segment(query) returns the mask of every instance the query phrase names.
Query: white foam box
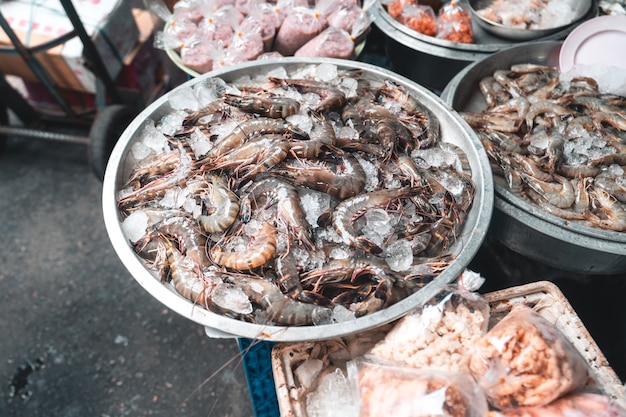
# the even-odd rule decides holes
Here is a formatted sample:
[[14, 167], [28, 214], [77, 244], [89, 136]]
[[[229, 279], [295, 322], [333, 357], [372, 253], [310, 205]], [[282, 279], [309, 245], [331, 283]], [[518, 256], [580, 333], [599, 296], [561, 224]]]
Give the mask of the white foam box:
[[[484, 294], [484, 296], [490, 306], [491, 311], [490, 320], [496, 321], [504, 317], [515, 304], [524, 304], [532, 308], [558, 328], [582, 355], [589, 364], [591, 371], [590, 379], [587, 384], [589, 389], [598, 390], [613, 398], [626, 409], [626, 395], [624, 386], [616, 374], [565, 296], [555, 284], [547, 281], [539, 281]], [[308, 358], [321, 352], [332, 350], [334, 345], [344, 342], [336, 340], [295, 343], [282, 343], [274, 345], [271, 357], [273, 373], [279, 408], [282, 417], [307, 417], [305, 400], [308, 392], [299, 385], [294, 375], [294, 370]], [[363, 339], [357, 343], [362, 343], [364, 349], [383, 338], [388, 328], [374, 330], [377, 334], [355, 336]]]

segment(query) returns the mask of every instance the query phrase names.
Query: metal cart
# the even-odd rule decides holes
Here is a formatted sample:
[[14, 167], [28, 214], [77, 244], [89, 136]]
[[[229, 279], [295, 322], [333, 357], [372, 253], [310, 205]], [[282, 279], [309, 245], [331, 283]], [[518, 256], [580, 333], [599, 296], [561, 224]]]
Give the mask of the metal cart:
[[[0, 47], [0, 54], [19, 55], [62, 111], [62, 115], [45, 113], [37, 110], [6, 79], [5, 75], [0, 72], [0, 92], [2, 99], [0, 103], [0, 153], [8, 136], [24, 137], [85, 145], [88, 150], [87, 157], [94, 173], [98, 178], [103, 179], [108, 158], [119, 136], [139, 111], [137, 104], [128, 99], [124, 100], [107, 71], [103, 61], [70, 0], [59, 0], [73, 26], [73, 30], [64, 35], [34, 47], [25, 47], [0, 11], [0, 26], [12, 42], [12, 47]], [[55, 85], [50, 74], [35, 55], [64, 43], [75, 37], [79, 37], [83, 45], [83, 57], [88, 67], [96, 77], [95, 108], [79, 112], [75, 111]], [[67, 129], [61, 129], [69, 125], [86, 128], [88, 136], [67, 134]], [[23, 122], [21, 126], [10, 126], [9, 109]]]

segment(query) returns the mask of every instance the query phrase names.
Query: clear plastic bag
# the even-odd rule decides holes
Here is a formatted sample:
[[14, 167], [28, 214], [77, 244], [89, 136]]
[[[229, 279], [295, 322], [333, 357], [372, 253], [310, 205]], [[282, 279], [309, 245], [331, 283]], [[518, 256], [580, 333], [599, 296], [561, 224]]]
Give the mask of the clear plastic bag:
[[576, 393], [558, 399], [547, 405], [538, 407], [524, 407], [511, 410], [491, 413], [490, 417], [626, 417], [626, 410], [618, 404], [611, 398], [603, 394], [589, 393]]
[[508, 314], [491, 328], [476, 344], [470, 363], [470, 371], [485, 393], [491, 405], [499, 409], [510, 409], [522, 406], [544, 406], [559, 397], [583, 387], [587, 382], [589, 375], [589, 366], [582, 356], [563, 334], [551, 323], [529, 307], [520, 304], [514, 306]]
[[316, 11], [305, 7], [297, 7], [293, 9], [292, 13], [286, 16], [276, 36], [273, 49], [285, 56], [292, 56], [301, 47], [320, 33], [326, 26], [326, 19]]
[[434, 11], [431, 6], [416, 5], [410, 4], [405, 6], [402, 13], [401, 20], [406, 26], [416, 31], [429, 36], [435, 36], [437, 32], [437, 19]]
[[400, 319], [390, 332], [368, 354], [382, 359], [400, 363], [416, 368], [428, 368], [469, 373], [469, 364], [471, 357], [471, 347], [486, 333], [489, 319], [489, 305], [481, 295], [457, 286], [448, 286], [426, 305]]
[[294, 56], [313, 57], [326, 57], [348, 59], [354, 58], [354, 41], [348, 32], [339, 28], [329, 27], [305, 44], [294, 53]]
[[184, 45], [180, 51], [181, 61], [183, 65], [201, 74], [211, 71], [213, 68], [213, 52], [217, 47], [221, 47], [221, 43], [208, 40], [200, 42], [200, 41]]
[[452, 42], [465, 43], [474, 43], [474, 35], [472, 27], [472, 23], [471, 12], [467, 3], [461, 3], [453, 0], [441, 7], [439, 11], [437, 26], [437, 38], [444, 39]]
[[398, 417], [484, 417], [488, 410], [486, 399], [477, 384], [467, 374], [447, 372], [427, 369], [413, 369], [365, 359], [358, 359], [348, 364], [349, 377], [356, 383], [359, 406], [359, 417], [377, 417], [387, 415]]

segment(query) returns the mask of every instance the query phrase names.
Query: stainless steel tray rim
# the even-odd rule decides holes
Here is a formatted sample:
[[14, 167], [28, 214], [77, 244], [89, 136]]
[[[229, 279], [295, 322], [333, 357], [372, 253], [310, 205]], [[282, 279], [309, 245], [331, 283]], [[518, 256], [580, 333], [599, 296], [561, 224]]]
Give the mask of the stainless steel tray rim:
[[[158, 300], [177, 313], [205, 327], [238, 337], [279, 341], [294, 341], [321, 340], [362, 331], [394, 320], [427, 301], [445, 286], [455, 280], [463, 271], [478, 250], [486, 235], [493, 209], [493, 181], [487, 156], [483, 149], [477, 136], [451, 108], [432, 92], [408, 79], [385, 69], [366, 63], [330, 58], [309, 58], [287, 57], [260, 62], [250, 61], [207, 73], [181, 84], [152, 103], [133, 120], [122, 134], [111, 154], [104, 177], [102, 205], [105, 227], [117, 255], [139, 285]], [[165, 114], [169, 107], [168, 98], [182, 89], [191, 87], [211, 77], [224, 77], [228, 82], [246, 74], [247, 69], [268, 70], [277, 66], [290, 67], [316, 65], [328, 62], [344, 69], [360, 69], [407, 86], [423, 96], [431, 110], [441, 117], [442, 129], [453, 129], [465, 135], [463, 146], [466, 153], [471, 153], [473, 178], [479, 185], [466, 224], [475, 224], [474, 230], [464, 230], [456, 246], [457, 259], [435, 280], [416, 293], [382, 310], [348, 322], [314, 326], [292, 327], [263, 325], [245, 322], [214, 313], [192, 303], [160, 282], [156, 274], [145, 267], [143, 261], [134, 253], [121, 228], [121, 217], [117, 206], [116, 195], [122, 181], [118, 173], [130, 151], [129, 144], [146, 120], [158, 113], [155, 109]], [[461, 140], [454, 135], [449, 135], [449, 143]], [[471, 143], [471, 149], [465, 148]]]
[[[494, 186], [495, 196], [503, 199], [535, 217], [552, 224], [561, 227], [566, 232], [577, 232], [571, 236], [583, 235], [596, 238], [602, 241], [626, 243], [626, 233], [603, 229], [587, 226], [580, 222], [566, 220], [549, 213], [521, 197], [516, 195], [505, 186], [494, 180]], [[455, 103], [457, 89], [470, 73], [477, 71], [485, 72], [486, 64], [490, 64], [498, 58], [495, 56], [490, 58], [488, 57], [483, 60], [472, 63], [459, 72], [447, 85], [441, 95], [441, 99], [453, 107]], [[523, 45], [519, 45], [501, 53], [514, 55], [516, 50], [536, 47], [546, 49], [554, 48], [557, 53], [562, 43], [561, 41], [538, 41]], [[556, 65], [558, 68], [558, 61]]]
[[[393, 19], [378, 0], [371, 11], [374, 18], [373, 23], [388, 36], [398, 42], [410, 48], [429, 53], [436, 56], [448, 57], [470, 61], [474, 61], [495, 52], [519, 45], [540, 41], [558, 40], [564, 38], [580, 23], [585, 20], [598, 15], [598, 6], [592, 0], [592, 6], [586, 14], [579, 20], [555, 32], [537, 39], [518, 41], [496, 37], [495, 35], [490, 35], [491, 43], [480, 43], [468, 44], [453, 42], [422, 34]], [[475, 33], [487, 31], [474, 21], [473, 26]]]
[[577, 246], [584, 248], [592, 248], [598, 251], [622, 256], [626, 256], [626, 246], [622, 243], [580, 234], [552, 222], [546, 221], [503, 199], [496, 195], [494, 202], [494, 207], [528, 227], [543, 235], [547, 235], [570, 245]]

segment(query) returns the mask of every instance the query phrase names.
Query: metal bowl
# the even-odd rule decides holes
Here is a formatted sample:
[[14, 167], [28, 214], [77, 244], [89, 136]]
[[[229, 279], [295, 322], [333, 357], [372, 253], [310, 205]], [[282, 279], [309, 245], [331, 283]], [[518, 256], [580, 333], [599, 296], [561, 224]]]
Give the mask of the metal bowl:
[[[391, 17], [380, 1], [370, 8], [374, 25], [384, 34], [386, 50], [392, 69], [400, 74], [405, 76], [434, 91], [440, 92], [445, 88], [449, 81], [468, 65], [481, 60], [496, 52], [525, 43], [496, 36], [479, 25], [476, 19], [472, 19], [472, 28], [474, 33], [475, 43], [469, 44], [457, 43], [422, 34], [413, 30]], [[575, 26], [574, 24], [548, 35], [543, 36], [541, 40], [563, 40]], [[594, 0], [592, 0], [592, 6], [583, 17], [581, 21], [597, 16], [598, 8]]]
[[[618, 273], [626, 271], [626, 234], [587, 226], [583, 224], [565, 220], [547, 212], [510, 191], [502, 178], [494, 176], [495, 200], [494, 220], [489, 233], [494, 235], [504, 244], [511, 249], [526, 256], [557, 268], [579, 273], [608, 274]], [[458, 111], [480, 112], [487, 107], [478, 87], [479, 80], [499, 69], [506, 69], [514, 64], [529, 63], [545, 65], [558, 68], [559, 54], [562, 42], [538, 42], [521, 45], [499, 52], [469, 66], [452, 79], [442, 93], [441, 98]]]
[[[426, 302], [446, 285], [455, 280], [476, 254], [486, 235], [493, 208], [493, 184], [488, 159], [477, 136], [455, 112], [438, 97], [422, 87], [399, 75], [372, 65], [345, 60], [329, 59], [295, 58], [291, 57], [260, 62], [247, 62], [191, 79], [153, 102], [134, 119], [121, 136], [111, 154], [103, 182], [103, 213], [106, 230], [117, 254], [134, 279], [155, 298], [177, 313], [204, 326], [210, 336], [241, 337], [279, 341], [293, 341], [318, 340], [356, 333], [394, 320]], [[369, 77], [392, 81], [405, 87], [440, 119], [441, 127], [441, 138], [462, 148], [467, 155], [476, 187], [476, 194], [461, 234], [450, 250], [457, 256], [446, 270], [422, 289], [402, 300], [380, 311], [346, 322], [315, 326], [294, 327], [272, 326], [244, 322], [211, 312], [193, 303], [161, 283], [155, 272], [146, 268], [143, 261], [133, 251], [121, 227], [122, 217], [118, 209], [117, 196], [127, 177], [130, 168], [127, 160], [133, 144], [138, 140], [142, 128], [147, 120], [159, 120], [173, 110], [168, 101], [170, 96], [204, 81], [210, 77], [220, 77], [228, 83], [246, 76], [266, 73], [279, 67], [284, 67], [290, 72], [311, 65], [317, 65], [323, 63], [335, 64], [340, 70], [361, 70]]]
[[593, 0], [580, 0], [575, 2], [574, 7], [572, 20], [566, 24], [553, 27], [538, 29], [523, 29], [510, 27], [487, 19], [477, 12], [490, 5], [494, 0], [468, 0], [472, 13], [473, 20], [483, 29], [497, 36], [514, 41], [523, 41], [536, 40], [566, 29], [582, 19], [591, 9], [593, 5]]

